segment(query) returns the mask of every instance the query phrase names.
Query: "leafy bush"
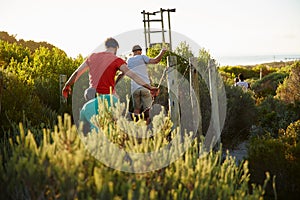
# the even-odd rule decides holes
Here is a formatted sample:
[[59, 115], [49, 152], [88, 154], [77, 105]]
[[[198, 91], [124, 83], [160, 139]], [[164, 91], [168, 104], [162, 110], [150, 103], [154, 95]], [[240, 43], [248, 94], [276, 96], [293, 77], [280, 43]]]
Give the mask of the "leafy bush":
[[55, 48], [55, 46], [46, 42], [36, 42], [31, 40], [27, 41], [22, 39], [17, 40], [16, 37], [16, 35], [10, 35], [6, 32], [2, 31], [0, 31], [0, 40], [13, 44], [18, 44], [16, 45], [22, 46], [29, 49], [32, 53], [37, 49], [40, 47], [45, 47], [49, 49]]
[[30, 119], [33, 124], [39, 124], [40, 120], [47, 120], [41, 117], [43, 113], [40, 112], [43, 107], [39, 100], [33, 93], [33, 83], [32, 79], [22, 75], [17, 76], [16, 74], [0, 71], [3, 76], [4, 87], [1, 99], [1, 107], [2, 107], [0, 115], [0, 120], [2, 127], [6, 128], [10, 127], [11, 122], [19, 122], [23, 121], [23, 117]]
[[59, 86], [59, 79], [61, 73], [65, 75], [70, 76], [73, 72], [81, 63], [83, 59], [82, 57], [79, 57], [75, 60], [68, 58], [66, 54], [60, 50], [56, 48], [54, 48], [51, 50], [41, 47], [36, 50], [33, 56], [32, 71], [32, 77], [35, 82], [35, 91], [36, 95], [40, 98], [44, 105], [46, 105], [57, 111], [60, 109], [60, 100], [61, 92]]
[[[23, 120], [24, 117], [28, 119], [33, 126], [35, 125], [39, 127], [41, 122], [49, 121], [50, 122], [56, 121], [57, 115], [53, 120], [53, 116], [56, 113], [61, 113], [70, 109], [71, 102], [64, 106], [60, 106], [60, 98], [61, 92], [59, 86], [59, 75], [64, 74], [69, 76], [78, 65], [82, 62], [83, 58], [80, 56], [76, 59], [68, 58], [64, 52], [54, 47], [50, 49], [41, 46], [33, 45], [33, 42], [30, 42], [32, 48], [36, 47], [36, 49], [29, 49], [16, 42], [10, 43], [0, 40], [0, 62], [1, 66], [0, 71], [1, 84], [0, 105], [1, 108], [0, 117], [1, 126], [6, 130], [11, 127], [11, 123], [17, 123]], [[20, 42], [23, 44], [29, 45], [29, 43]]]
[[249, 138], [250, 134], [251, 127], [255, 124], [256, 120], [257, 110], [255, 105], [255, 101], [253, 97], [251, 92], [244, 92], [241, 87], [230, 86], [226, 85], [227, 106], [227, 110], [225, 124], [222, 133], [221, 139], [224, 146], [228, 148], [232, 148], [237, 146], [241, 142]]
[[291, 70], [288, 77], [280, 84], [279, 85], [276, 91], [276, 97], [283, 101], [287, 103], [291, 103], [296, 104], [294, 103], [300, 102], [300, 90], [299, 86], [300, 80], [300, 61], [296, 62], [292, 65]]
[[257, 125], [258, 129], [257, 130], [257, 134], [262, 134], [268, 133], [272, 135], [274, 137], [278, 137], [278, 130], [282, 129], [286, 129], [289, 124], [296, 121], [296, 120], [300, 118], [299, 107], [299, 105], [286, 104], [283, 102], [271, 96], [267, 96], [259, 105], [257, 105], [258, 112], [257, 119]]
[[0, 40], [0, 59], [2, 63], [2, 67], [6, 68], [9, 64], [11, 61], [11, 59], [13, 59], [18, 62], [22, 62], [25, 58], [29, 59], [29, 63], [31, 60], [31, 54], [30, 50], [26, 47], [21, 46], [16, 43], [9, 43], [2, 40]]
[[[284, 129], [278, 138], [276, 139], [270, 136], [254, 137], [251, 141], [248, 152], [248, 156], [251, 178], [251, 182], [259, 183], [263, 182], [264, 178], [263, 171], [269, 171], [272, 176], [276, 176], [276, 184], [278, 199], [297, 199], [300, 192], [300, 188], [299, 186], [300, 180], [300, 176], [299, 172], [300, 168], [300, 142], [300, 120], [299, 120], [289, 125], [285, 132]], [[270, 184], [267, 190], [268, 195], [272, 196], [272, 187]]]
[[259, 71], [255, 70], [251, 69], [253, 68], [242, 66], [225, 66], [223, 67], [219, 67], [218, 69], [220, 73], [222, 73], [229, 74], [232, 78], [237, 77], [239, 73], [242, 73], [244, 75], [245, 79], [252, 78], [259, 78]]
[[257, 80], [254, 84], [251, 85], [251, 89], [255, 92], [256, 98], [263, 98], [269, 95], [275, 96], [276, 94], [276, 90], [279, 84], [282, 83], [285, 78], [288, 74], [284, 72], [274, 72], [264, 76], [261, 80]]

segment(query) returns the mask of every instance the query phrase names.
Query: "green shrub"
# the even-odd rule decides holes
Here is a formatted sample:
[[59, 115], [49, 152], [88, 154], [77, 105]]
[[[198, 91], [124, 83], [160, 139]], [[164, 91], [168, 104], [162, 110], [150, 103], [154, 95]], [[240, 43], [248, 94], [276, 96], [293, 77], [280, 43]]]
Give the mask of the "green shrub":
[[[58, 119], [56, 113], [62, 114], [64, 110], [70, 112], [71, 100], [64, 106], [60, 105], [60, 98], [61, 92], [59, 86], [59, 75], [61, 74], [70, 75], [77, 66], [82, 62], [83, 58], [80, 56], [76, 59], [68, 58], [64, 52], [54, 47], [50, 49], [41, 46], [31, 50], [17, 43], [10, 44], [10, 43], [0, 40], [0, 72], [1, 84], [0, 105], [1, 109], [0, 116], [0, 121], [1, 127], [5, 130], [11, 129], [11, 124], [23, 121], [24, 116], [33, 126], [40, 126], [40, 123], [50, 122], [51, 124]], [[37, 46], [30, 42], [33, 46]]]
[[257, 119], [258, 134], [262, 134], [269, 133], [274, 137], [278, 137], [278, 130], [282, 129], [286, 129], [289, 124], [295, 121], [300, 118], [299, 107], [299, 105], [287, 104], [271, 96], [267, 96], [259, 105], [257, 105], [258, 112]]
[[242, 66], [225, 66], [223, 67], [219, 67], [218, 70], [219, 72], [227, 74], [231, 74], [230, 75], [232, 78], [233, 81], [233, 78], [238, 76], [239, 73], [242, 73], [244, 75], [245, 79], [252, 78], [259, 78], [259, 71], [255, 70], [251, 69], [253, 68]]
[[255, 92], [256, 98], [259, 98], [266, 97], [269, 95], [275, 96], [276, 94], [276, 90], [279, 84], [282, 83], [286, 76], [287, 78], [288, 74], [284, 72], [274, 72], [265, 76], [260, 80], [255, 81], [251, 86], [251, 89]]
[[251, 92], [244, 92], [241, 87], [230, 86], [226, 86], [227, 108], [226, 118], [224, 127], [222, 133], [221, 140], [225, 148], [233, 148], [237, 146], [241, 142], [249, 138], [250, 134], [251, 127], [256, 123], [257, 110], [255, 105], [255, 101], [253, 97]]
[[[264, 171], [270, 172], [271, 176], [276, 176], [276, 184], [278, 199], [297, 199], [300, 191], [299, 182], [300, 184], [300, 177], [299, 173], [300, 167], [300, 145], [299, 141], [300, 137], [300, 120], [299, 120], [289, 125], [286, 131], [281, 131], [280, 137], [276, 139], [270, 136], [256, 137], [252, 139], [249, 147], [248, 154], [249, 165], [251, 177], [251, 181], [257, 183], [262, 183], [264, 179]], [[269, 185], [267, 191], [268, 195], [272, 196], [272, 187], [273, 186]]]
[[22, 62], [26, 57], [30, 61], [32, 60], [31, 53], [29, 49], [29, 48], [19, 45], [15, 42], [13, 43], [9, 43], [3, 40], [0, 40], [0, 60], [2, 63], [2, 67], [6, 68], [10, 63], [12, 58], [18, 62]]
[[300, 61], [296, 62], [291, 66], [291, 70], [288, 77], [284, 79], [283, 83], [281, 82], [276, 91], [276, 97], [285, 102], [295, 104], [300, 102], [300, 89], [299, 85], [300, 81]]
[[57, 111], [60, 109], [60, 100], [61, 92], [59, 86], [60, 76], [61, 74], [65, 75], [70, 76], [73, 72], [81, 63], [83, 59], [81, 56], [75, 59], [68, 58], [66, 54], [62, 51], [56, 48], [48, 49], [43, 47], [39, 47], [41, 48], [36, 49], [33, 55], [32, 70], [31, 74], [33, 79], [34, 79], [35, 93], [40, 99], [43, 104]]
[[23, 76], [8, 72], [0, 70], [1, 75], [3, 75], [3, 79], [4, 85], [3, 93], [1, 95], [1, 109], [0, 118], [1, 126], [5, 129], [10, 127], [11, 122], [19, 122], [23, 121], [24, 116], [32, 122], [32, 124], [38, 124], [42, 121], [39, 120], [46, 120], [45, 118], [43, 119], [42, 115], [46, 113], [41, 113], [42, 107], [43, 107], [38, 97], [33, 94], [33, 80], [29, 77]]

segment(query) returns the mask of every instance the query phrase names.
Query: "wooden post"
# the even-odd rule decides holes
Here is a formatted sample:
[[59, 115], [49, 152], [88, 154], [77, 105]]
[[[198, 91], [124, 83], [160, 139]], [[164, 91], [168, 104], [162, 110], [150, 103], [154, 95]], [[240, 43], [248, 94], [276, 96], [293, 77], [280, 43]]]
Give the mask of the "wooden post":
[[3, 81], [4, 83], [3, 79], [3, 75], [1, 71], [0, 74], [0, 114], [1, 112], [1, 105], [3, 90], [4, 86]]
[[[150, 19], [149, 15], [150, 15], [148, 11], [147, 15], [147, 19], [148, 31], [147, 30], [148, 36], [148, 40], [149, 48], [151, 43], [150, 38]], [[146, 51], [147, 51], [147, 50], [146, 49]]]
[[[200, 70], [199, 68], [198, 61], [196, 57], [191, 57], [190, 59], [189, 57], [190, 75], [190, 95], [192, 111], [194, 112], [193, 115], [194, 117], [195, 115], [198, 119], [198, 128], [197, 130], [198, 134], [202, 134], [202, 119], [200, 103], [200, 94], [199, 75]], [[193, 95], [193, 91], [194, 93], [196, 95]], [[197, 97], [196, 98], [196, 99], [193, 98]], [[197, 105], [194, 104], [197, 103]]]
[[160, 7], [161, 19], [162, 33], [162, 42], [164, 45], [165, 41], [164, 28], [163, 14], [163, 11], [165, 11], [161, 8]]
[[146, 52], [148, 48], [147, 39], [147, 35], [146, 20], [145, 15], [145, 11], [144, 9], [142, 13], [143, 15], [144, 29], [145, 42], [145, 46]]
[[59, 88], [60, 92], [59, 90], [60, 94], [60, 106], [63, 105], [61, 104], [66, 102], [66, 100], [62, 95], [62, 91], [63, 87], [67, 80], [67, 76], [62, 74], [60, 74]]
[[178, 98], [177, 100], [178, 94], [178, 82], [177, 78], [178, 76], [178, 72], [176, 69], [177, 61], [176, 56], [168, 56], [167, 59], [167, 67], [168, 65], [167, 72], [168, 87], [169, 101], [169, 110], [171, 119], [173, 123], [173, 127], [176, 128], [179, 124], [179, 119], [180, 119], [179, 115], [179, 111]]
[[260, 69], [260, 81], [262, 78], [262, 66]]
[[170, 9], [172, 10], [168, 9], [167, 12], [168, 10], [168, 19], [169, 33], [169, 43], [170, 51], [172, 51], [172, 44], [171, 33], [171, 29], [170, 16], [170, 12], [175, 12], [175, 9]]
[[211, 116], [211, 122], [210, 122], [213, 128], [212, 129], [212, 133], [208, 133], [205, 138], [205, 147], [208, 148], [212, 148], [211, 144], [219, 144], [220, 142], [220, 138], [221, 132], [220, 128], [219, 109], [218, 97], [217, 78], [216, 66], [215, 61], [214, 59], [210, 59], [208, 64], [209, 74], [209, 86], [211, 102], [212, 111]]

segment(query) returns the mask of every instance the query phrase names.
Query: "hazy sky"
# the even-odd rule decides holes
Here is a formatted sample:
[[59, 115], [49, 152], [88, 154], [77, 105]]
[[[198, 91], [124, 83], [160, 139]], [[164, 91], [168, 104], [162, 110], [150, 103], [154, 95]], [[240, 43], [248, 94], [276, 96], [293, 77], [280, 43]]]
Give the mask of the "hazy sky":
[[[45, 41], [54, 45], [63, 50], [70, 56], [75, 57], [79, 54], [86, 56], [108, 37], [117, 35], [137, 29], [143, 29], [143, 18], [142, 11], [154, 12], [161, 8], [168, 9], [176, 8], [176, 12], [171, 13], [171, 29], [189, 38], [202, 47], [208, 50], [212, 56], [240, 55], [281, 54], [300, 54], [300, 0], [294, 0], [178, 0], [108, 0], [104, 1], [100, 0], [0, 0], [0, 31], [5, 31], [11, 34], [17, 35], [17, 39], [40, 41]], [[160, 27], [154, 23], [152, 27]]]

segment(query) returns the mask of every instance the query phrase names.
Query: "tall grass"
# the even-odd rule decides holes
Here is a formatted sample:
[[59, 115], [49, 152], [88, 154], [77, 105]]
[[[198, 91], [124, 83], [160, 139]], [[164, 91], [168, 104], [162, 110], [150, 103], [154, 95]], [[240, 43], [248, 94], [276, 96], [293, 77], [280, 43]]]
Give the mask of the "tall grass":
[[[98, 134], [94, 131], [84, 137], [72, 122], [70, 116], [66, 114], [58, 119], [58, 123], [52, 131], [48, 129], [42, 129], [43, 135], [41, 142], [37, 144], [34, 135], [29, 129], [26, 133], [21, 123], [19, 129], [21, 133], [9, 138], [7, 150], [12, 153], [0, 155], [0, 173], [1, 199], [144, 199], [263, 199], [265, 187], [270, 178], [267, 173], [264, 185], [250, 185], [249, 178], [248, 162], [246, 161], [239, 166], [236, 165], [235, 159], [229, 155], [223, 158], [221, 150], [207, 152], [203, 151], [202, 144], [195, 139], [185, 147], [173, 144], [168, 153], [162, 153], [158, 159], [143, 160], [127, 156], [136, 153], [157, 152], [170, 144], [170, 140], [166, 140], [166, 133], [170, 132], [171, 123], [168, 117], [161, 113], [155, 118], [152, 130], [147, 130], [142, 121], [129, 121], [121, 117], [116, 119], [116, 116], [124, 112], [122, 105], [119, 105], [116, 110], [105, 110], [94, 121], [98, 123], [100, 130]], [[160, 166], [166, 160], [171, 161], [168, 165], [146, 172], [132, 173], [136, 171], [125, 172], [132, 167], [142, 169], [151, 166]], [[152, 134], [152, 138], [137, 139], [136, 134], [137, 129], [139, 133]], [[169, 158], [164, 156], [172, 157], [181, 148], [186, 148], [185, 152], [176, 159]], [[104, 164], [103, 159], [110, 165], [122, 166], [121, 170], [111, 168]], [[176, 130], [172, 130], [172, 139], [176, 139]], [[113, 148], [119, 148], [123, 153], [117, 154]], [[106, 157], [97, 159], [97, 155], [106, 155]], [[101, 115], [106, 115], [106, 119], [101, 118]], [[190, 135], [186, 134], [186, 140]], [[108, 142], [113, 145], [107, 146]]]

